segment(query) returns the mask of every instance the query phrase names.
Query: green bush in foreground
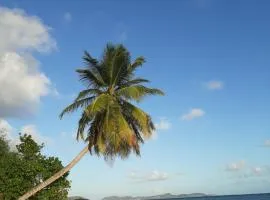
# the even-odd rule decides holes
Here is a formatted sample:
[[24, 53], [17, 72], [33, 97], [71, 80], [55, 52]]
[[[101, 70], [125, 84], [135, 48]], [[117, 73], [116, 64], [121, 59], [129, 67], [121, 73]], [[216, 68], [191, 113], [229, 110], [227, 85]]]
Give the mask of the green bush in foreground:
[[[60, 160], [56, 157], [48, 157], [41, 154], [41, 151], [44, 145], [39, 145], [33, 140], [31, 136], [26, 134], [20, 136], [21, 143], [16, 146], [17, 151], [12, 151], [9, 146], [7, 140], [2, 136], [0, 136], [0, 200], [14, 200], [44, 180], [45, 180], [51, 176], [56, 172], [62, 169], [63, 167]], [[63, 200], [67, 199], [68, 191], [70, 187], [70, 183], [67, 179], [68, 174], [65, 175], [43, 190], [36, 195], [30, 198], [30, 200], [47, 200], [52, 199]]]

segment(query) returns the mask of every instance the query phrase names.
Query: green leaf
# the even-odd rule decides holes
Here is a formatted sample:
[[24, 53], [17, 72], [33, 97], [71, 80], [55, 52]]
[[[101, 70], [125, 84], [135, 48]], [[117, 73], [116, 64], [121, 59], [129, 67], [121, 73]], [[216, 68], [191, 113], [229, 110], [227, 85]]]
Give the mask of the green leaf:
[[126, 99], [139, 101], [144, 97], [148, 95], [164, 95], [164, 94], [161, 90], [153, 88], [149, 88], [141, 85], [131, 85], [126, 87], [120, 88], [116, 91], [116, 95], [117, 95]]
[[68, 106], [62, 111], [60, 115], [60, 120], [65, 114], [76, 111], [79, 108], [84, 108], [88, 106], [95, 98], [95, 96], [91, 96], [93, 97], [90, 97], [78, 100], [75, 100], [74, 103], [73, 103]]
[[93, 95], [98, 96], [96, 95], [102, 94], [102, 91], [98, 89], [87, 89], [85, 90], [84, 90], [80, 92], [75, 100], [76, 101], [81, 99], [84, 98], [88, 97], [89, 95]]
[[96, 88], [100, 87], [105, 86], [105, 84], [101, 76], [98, 71], [94, 68], [92, 69], [77, 69], [76, 72], [79, 73], [80, 79], [80, 80], [85, 82], [88, 83], [89, 86], [94, 86]]

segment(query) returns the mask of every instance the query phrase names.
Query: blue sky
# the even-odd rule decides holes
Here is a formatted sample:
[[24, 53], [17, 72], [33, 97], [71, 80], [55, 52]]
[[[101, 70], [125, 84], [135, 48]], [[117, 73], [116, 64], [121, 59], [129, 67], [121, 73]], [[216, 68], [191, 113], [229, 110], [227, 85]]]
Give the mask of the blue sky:
[[[16, 131], [27, 130], [41, 141], [45, 141], [47, 145], [45, 151], [49, 155], [57, 155], [65, 164], [77, 154], [84, 144], [76, 142], [74, 137], [79, 113], [67, 117], [60, 121], [58, 117], [60, 112], [74, 97], [82, 87], [74, 70], [82, 66], [81, 58], [84, 50], [88, 50], [93, 56], [100, 57], [106, 42], [123, 43], [131, 52], [133, 57], [144, 55], [148, 61], [138, 74], [151, 80], [151, 85], [163, 89], [166, 93], [165, 97], [148, 97], [140, 106], [151, 114], [158, 128], [156, 136], [142, 147], [142, 158], [132, 156], [126, 161], [117, 160], [112, 167], [100, 158], [87, 156], [69, 173], [73, 184], [69, 195], [80, 195], [96, 199], [110, 195], [153, 195], [167, 192], [180, 193], [202, 192], [213, 194], [230, 194], [270, 192], [270, 103], [270, 23], [270, 2], [262, 0], [258, 4], [255, 0], [221, 1], [201, 0], [165, 1], [64, 1], [6, 1], [0, 0], [2, 21], [0, 18], [0, 55], [1, 59], [0, 70], [0, 105], [0, 117], [4, 125], [9, 127], [13, 140]], [[14, 68], [16, 61], [23, 70], [19, 72]], [[11, 82], [7, 75], [12, 72], [13, 77]], [[17, 99], [21, 102], [10, 103], [11, 99]]]

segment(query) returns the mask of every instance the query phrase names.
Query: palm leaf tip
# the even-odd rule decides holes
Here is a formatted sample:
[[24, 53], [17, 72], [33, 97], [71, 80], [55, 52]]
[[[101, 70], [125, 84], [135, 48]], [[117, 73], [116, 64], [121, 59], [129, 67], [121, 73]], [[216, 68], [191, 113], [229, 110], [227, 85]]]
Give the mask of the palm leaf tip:
[[146, 60], [143, 56], [139, 56], [141, 57], [136, 58], [133, 64], [135, 67], [135, 65], [138, 66], [142, 66], [146, 61]]
[[84, 54], [83, 59], [88, 66], [91, 67], [96, 66], [98, 63], [98, 61], [94, 58], [86, 51], [84, 51]]
[[59, 118], [62, 119], [64, 115], [63, 111], [59, 114]]

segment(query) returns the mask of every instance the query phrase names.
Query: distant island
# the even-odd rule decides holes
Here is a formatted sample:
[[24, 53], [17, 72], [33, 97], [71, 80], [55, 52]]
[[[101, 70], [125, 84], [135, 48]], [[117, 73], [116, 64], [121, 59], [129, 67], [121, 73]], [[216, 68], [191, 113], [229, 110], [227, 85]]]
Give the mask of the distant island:
[[[101, 200], [148, 200], [165, 199], [184, 198], [191, 197], [202, 197], [209, 196], [209, 195], [202, 193], [183, 194], [175, 195], [168, 193], [166, 193], [164, 194], [152, 196], [139, 196], [135, 197], [129, 196], [113, 196], [105, 197]], [[72, 200], [89, 200], [89, 199], [81, 197], [70, 197], [67, 199]]]
[[128, 196], [121, 197], [115, 196], [106, 197], [101, 200], [147, 200], [164, 199], [183, 198], [192, 197], [200, 197], [209, 196], [203, 193], [199, 193], [185, 194], [175, 195], [168, 193], [166, 193], [164, 194], [152, 196], [140, 196], [136, 197]]

